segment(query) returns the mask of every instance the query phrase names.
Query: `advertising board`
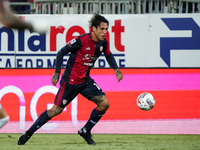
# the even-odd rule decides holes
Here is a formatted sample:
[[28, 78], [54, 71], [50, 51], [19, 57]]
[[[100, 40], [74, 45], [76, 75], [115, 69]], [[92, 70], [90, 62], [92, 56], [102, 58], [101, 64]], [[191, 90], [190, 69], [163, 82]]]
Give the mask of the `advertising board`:
[[[158, 68], [160, 67], [165, 68], [178, 68], [176, 67], [187, 68], [193, 67], [197, 68], [200, 67], [200, 59], [197, 58], [200, 54], [200, 45], [198, 40], [200, 33], [199, 29], [200, 23], [199, 14], [153, 14], [135, 15], [104, 15], [109, 21], [109, 28], [106, 37], [110, 44], [110, 48], [114, 56], [119, 67], [122, 68], [142, 67], [151, 68], [153, 67]], [[27, 30], [20, 31], [11, 29], [7, 29], [2, 25], [0, 25], [0, 68], [55, 68], [55, 63], [56, 53], [69, 41], [75, 37], [90, 32], [89, 25], [89, 21], [92, 15], [25, 15], [19, 17], [24, 18], [26, 22], [45, 21], [49, 25], [48, 28], [49, 32], [44, 35]], [[109, 66], [103, 54], [102, 54], [95, 64], [94, 68], [108, 68]], [[65, 56], [62, 66], [64, 69], [69, 56], [69, 54]]]
[[[123, 69], [121, 70], [125, 78], [118, 83], [113, 69], [91, 69], [91, 76], [104, 91], [110, 103], [110, 107], [98, 124], [94, 127], [93, 132], [96, 133], [117, 133], [168, 134], [200, 134], [199, 128], [200, 118], [200, 111], [197, 107], [200, 95], [200, 84], [199, 80], [200, 76], [200, 69]], [[55, 95], [59, 87], [58, 83], [56, 87], [51, 84], [51, 78], [54, 72], [54, 69], [0, 69], [0, 102], [7, 112], [10, 117], [10, 121], [1, 130], [2, 133], [21, 133], [28, 129], [31, 125], [44, 110], [51, 108], [54, 102]], [[55, 117], [39, 130], [36, 132], [41, 133], [77, 133], [77, 130], [84, 125], [89, 117], [92, 110], [96, 105], [79, 94], [64, 110], [60, 115]], [[137, 96], [144, 92], [149, 92], [154, 95], [156, 102], [155, 107], [149, 111], [144, 111], [138, 108], [136, 102]]]

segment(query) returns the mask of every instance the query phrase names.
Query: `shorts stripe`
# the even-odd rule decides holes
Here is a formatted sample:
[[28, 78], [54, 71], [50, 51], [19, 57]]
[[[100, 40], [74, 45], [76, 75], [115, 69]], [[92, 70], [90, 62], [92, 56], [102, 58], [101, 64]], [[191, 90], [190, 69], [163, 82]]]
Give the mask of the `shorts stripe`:
[[66, 84], [67, 83], [63, 82], [60, 89], [56, 99], [55, 105], [59, 106], [60, 108], [60, 104], [62, 100], [63, 95], [65, 90]]

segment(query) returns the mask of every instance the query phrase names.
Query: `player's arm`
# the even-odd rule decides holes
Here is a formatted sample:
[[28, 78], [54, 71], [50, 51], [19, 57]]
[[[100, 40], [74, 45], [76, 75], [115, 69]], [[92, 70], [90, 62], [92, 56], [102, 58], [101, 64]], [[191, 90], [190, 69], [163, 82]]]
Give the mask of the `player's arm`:
[[13, 15], [11, 11], [6, 11], [5, 14], [7, 15], [1, 15], [0, 18], [1, 23], [5, 25], [5, 26], [10, 28], [22, 30], [23, 29], [27, 29], [34, 30], [32, 24], [25, 22], [21, 20], [15, 16]]
[[69, 43], [59, 50], [56, 57], [56, 61], [55, 72], [51, 79], [52, 84], [55, 85], [56, 85], [59, 79], [61, 68], [62, 63], [63, 61], [63, 57], [70, 52], [76, 51], [76, 50], [80, 49], [81, 45], [80, 40], [78, 39], [75, 40], [74, 38], [73, 40], [69, 42]]
[[108, 63], [115, 71], [116, 73], [116, 75], [118, 82], [123, 79], [123, 75], [118, 67], [115, 59], [111, 52], [109, 52], [111, 53], [105, 56]]
[[108, 41], [107, 40], [106, 47], [103, 51], [105, 55], [107, 61], [110, 66], [111, 67], [115, 70], [116, 74], [116, 75], [118, 82], [123, 79], [123, 75], [120, 70], [118, 66], [117, 65], [116, 61], [113, 55], [110, 50]]
[[13, 13], [10, 8], [9, 4], [7, 0], [0, 0], [0, 22], [5, 25], [5, 26], [10, 28], [22, 30], [23, 29], [29, 29], [31, 30], [42, 34], [47, 32], [48, 30], [48, 26], [46, 22], [42, 21], [34, 21], [33, 23], [29, 23], [21, 20], [16, 16]]
[[55, 72], [52, 77], [51, 80], [52, 84], [55, 85], [56, 85], [59, 79], [61, 67], [63, 60], [64, 55], [68, 54], [70, 51], [70, 49], [68, 45], [65, 45], [64, 47], [60, 49], [57, 53], [56, 60]]
[[9, 6], [9, 4], [7, 0], [4, 0], [0, 2], [0, 22], [6, 26], [11, 28], [18, 29], [32, 29], [33, 31], [33, 26], [29, 23], [25, 22], [21, 20], [15, 16], [14, 15]]

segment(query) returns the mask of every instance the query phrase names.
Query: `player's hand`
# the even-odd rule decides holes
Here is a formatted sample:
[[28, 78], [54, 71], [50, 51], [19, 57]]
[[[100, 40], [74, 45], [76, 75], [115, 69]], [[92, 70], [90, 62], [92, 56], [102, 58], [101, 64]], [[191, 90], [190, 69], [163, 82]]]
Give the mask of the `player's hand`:
[[42, 20], [40, 20], [32, 22], [32, 30], [41, 34], [44, 34], [48, 32], [48, 30], [49, 26], [48, 26], [47, 22], [46, 22]]
[[119, 69], [114, 70], [116, 71], [116, 75], [118, 82], [122, 80], [123, 79], [123, 75]]
[[55, 86], [57, 83], [58, 82], [60, 73], [57, 73], [55, 72], [51, 79], [51, 83]]

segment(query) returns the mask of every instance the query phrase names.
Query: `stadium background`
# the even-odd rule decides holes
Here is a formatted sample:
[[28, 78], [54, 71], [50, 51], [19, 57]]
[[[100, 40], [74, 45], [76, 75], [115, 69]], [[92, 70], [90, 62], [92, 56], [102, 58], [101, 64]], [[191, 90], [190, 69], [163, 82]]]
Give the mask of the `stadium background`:
[[[108, 68], [108, 66], [103, 55], [97, 61], [91, 75], [106, 94], [111, 104], [110, 109], [94, 129], [93, 133], [130, 133], [153, 134], [199, 134], [198, 126], [200, 122], [200, 113], [197, 106], [200, 94], [199, 90], [200, 86], [199, 78], [200, 74], [200, 61], [198, 58], [200, 51], [199, 40], [199, 27], [200, 23], [199, 14], [127, 14], [122, 15], [106, 14], [105, 17], [109, 19], [110, 23], [109, 32], [106, 37], [110, 42], [110, 47], [124, 75], [124, 80], [118, 84], [113, 70]], [[20, 17], [26, 21], [45, 20], [49, 25], [49, 33], [42, 35], [28, 31], [20, 31], [9, 29], [5, 29], [1, 24], [0, 29], [0, 99], [1, 103], [7, 111], [10, 117], [9, 123], [1, 129], [1, 133], [21, 133], [29, 127], [42, 111], [50, 107], [54, 101], [54, 97], [59, 85], [55, 87], [51, 85], [50, 80], [54, 71], [56, 52], [68, 41], [77, 35], [89, 32], [88, 21], [91, 15], [43, 15], [20, 15]], [[87, 120], [94, 105], [80, 95], [66, 108], [62, 114], [56, 117], [39, 130], [38, 133], [75, 133]], [[143, 92], [150, 92], [155, 96], [156, 104], [154, 108], [150, 111], [143, 111], [138, 108], [136, 104], [136, 97]], [[63, 69], [68, 58], [68, 54], [64, 60]]]

